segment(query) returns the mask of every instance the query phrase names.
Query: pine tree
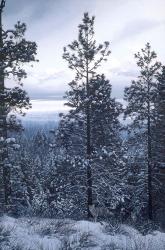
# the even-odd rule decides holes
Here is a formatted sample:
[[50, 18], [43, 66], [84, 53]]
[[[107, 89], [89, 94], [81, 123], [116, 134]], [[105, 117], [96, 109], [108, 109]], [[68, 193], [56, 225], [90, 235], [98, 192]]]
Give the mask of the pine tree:
[[140, 221], [140, 219], [148, 216], [147, 208], [148, 204], [147, 193], [148, 188], [147, 181], [147, 177], [146, 156], [146, 140], [144, 140], [144, 133], [143, 133], [136, 128], [133, 128], [131, 125], [130, 131], [127, 135], [125, 142], [125, 145], [127, 149], [127, 154], [126, 152], [127, 158], [127, 178], [128, 182], [131, 192], [129, 204], [129, 209]]
[[[26, 73], [21, 66], [22, 64], [31, 62], [35, 61], [36, 50], [37, 48], [36, 43], [25, 40], [24, 36], [26, 29], [26, 24], [18, 22], [15, 26], [15, 28], [10, 30], [3, 30], [2, 18], [2, 14], [5, 6], [5, 0], [1, 0], [0, 7], [0, 139], [0, 172], [2, 177], [0, 191], [1, 189], [1, 205], [3, 208], [3, 210], [7, 210], [11, 202], [11, 193], [10, 170], [11, 166], [9, 162], [8, 155], [8, 145], [14, 144], [16, 142], [8, 138], [8, 129], [14, 129], [16, 122], [10, 117], [10, 113], [12, 110], [17, 111], [23, 115], [22, 108], [27, 109], [31, 106], [26, 92], [22, 88], [22, 84], [21, 80], [26, 77]], [[19, 86], [11, 88], [7, 88], [6, 83], [6, 79], [12, 76], [16, 80]]]
[[157, 116], [156, 134], [157, 138], [158, 138], [156, 147], [157, 149], [157, 161], [159, 168], [165, 168], [165, 66], [163, 66], [162, 69], [161, 73], [158, 76], [158, 95], [157, 114], [158, 118]]
[[165, 227], [165, 222], [164, 218], [165, 214], [165, 202], [164, 204], [165, 196], [165, 66], [163, 66], [161, 71], [158, 75], [158, 86], [157, 107], [157, 116], [155, 130], [155, 158], [157, 174], [157, 179], [156, 179], [159, 184], [158, 188], [156, 190], [155, 197], [156, 203], [156, 207], [157, 215], [162, 223], [163, 224], [164, 223], [163, 227]]
[[38, 130], [36, 134], [33, 136], [32, 141], [33, 142], [32, 149], [33, 150], [32, 154], [34, 154], [35, 159], [38, 156], [39, 157], [41, 161], [41, 165], [43, 165], [49, 149], [49, 145], [47, 135], [43, 132], [45, 131], [39, 130]]
[[111, 97], [112, 87], [109, 81], [105, 77], [104, 75], [97, 75], [91, 79], [90, 85], [91, 119], [91, 139], [93, 147], [93, 156], [92, 154], [93, 162], [93, 180], [95, 188], [93, 188], [94, 194], [96, 201], [102, 205], [102, 206], [113, 207], [117, 206], [124, 198], [124, 185], [126, 185], [126, 178], [124, 152], [122, 146], [121, 131], [122, 127], [119, 121], [119, 117], [123, 110], [121, 104]]
[[71, 156], [72, 155], [78, 155], [83, 157], [81, 158], [85, 158], [86, 153], [86, 149], [85, 130], [85, 116], [81, 113], [76, 113], [75, 115], [75, 111], [70, 111], [67, 115], [61, 114], [61, 118], [55, 137], [56, 145], [60, 146], [61, 150], [67, 154]]
[[[12, 191], [14, 194], [15, 214], [20, 214], [24, 215], [31, 214], [35, 215], [40, 214], [44, 215], [43, 210], [43, 204], [44, 202], [44, 210], [45, 208], [47, 192], [46, 193], [47, 187], [46, 182], [49, 182], [49, 178], [47, 174], [48, 170], [47, 169], [47, 163], [49, 159], [50, 155], [48, 154], [47, 147], [47, 139], [45, 136], [45, 134], [38, 131], [35, 136], [30, 136], [28, 139], [22, 132], [22, 136], [16, 140], [19, 140], [20, 148], [17, 154], [12, 155], [13, 161], [11, 172], [12, 180]], [[45, 209], [45, 216], [47, 211]], [[45, 146], [45, 152], [44, 149], [44, 144]]]
[[88, 217], [90, 217], [89, 205], [93, 204], [92, 203], [92, 181], [91, 162], [90, 164], [92, 151], [91, 136], [91, 116], [90, 93], [90, 81], [95, 74], [97, 69], [100, 65], [103, 60], [106, 60], [106, 58], [110, 53], [109, 48], [109, 42], [105, 42], [104, 45], [101, 44], [97, 46], [94, 37], [94, 17], [90, 18], [88, 13], [84, 13], [83, 23], [79, 25], [79, 31], [78, 40], [73, 41], [69, 46], [68, 44], [69, 53], [65, 46], [64, 51], [63, 58], [69, 63], [69, 68], [75, 71], [76, 73], [75, 81], [73, 81], [69, 84], [72, 90], [68, 92], [67, 96], [68, 96], [69, 101], [67, 105], [73, 108], [76, 108], [76, 111], [83, 111], [85, 115], [86, 123], [86, 157], [88, 161], [87, 170], [87, 199]]
[[109, 81], [110, 80], [107, 80], [103, 74], [101, 75], [97, 75], [91, 79], [90, 86], [89, 85], [90, 95], [91, 117], [91, 131], [93, 144], [93, 148], [104, 147], [109, 147], [112, 145], [114, 146], [115, 144], [118, 149], [118, 144], [119, 134], [121, 127], [119, 120], [119, 115], [123, 112], [122, 105], [113, 98], [111, 97], [112, 87]]
[[[128, 195], [123, 195], [126, 190], [126, 182], [125, 167], [124, 152], [122, 149], [121, 130], [121, 126], [118, 118], [122, 111], [122, 105], [113, 98], [111, 96], [111, 85], [108, 79], [107, 81], [104, 75], [97, 75], [91, 79], [89, 87], [90, 95], [89, 102], [90, 100], [91, 114], [91, 138], [92, 152], [90, 162], [92, 171], [93, 187], [93, 202], [102, 204], [100, 205], [111, 208], [119, 205], [119, 203]], [[57, 146], [63, 150], [64, 155], [68, 155], [71, 162], [77, 162], [77, 158], [81, 159], [81, 162], [77, 163], [77, 170], [81, 175], [85, 173], [81, 169], [81, 165], [86, 166], [86, 149], [85, 130], [86, 126], [85, 111], [82, 109], [72, 109], [67, 115], [63, 115], [56, 134], [56, 140]], [[84, 95], [84, 89], [79, 92], [79, 98]], [[85, 193], [81, 192], [81, 200], [84, 200]], [[74, 167], [70, 163], [70, 172], [73, 172]], [[76, 182], [76, 174], [74, 174], [74, 179]], [[83, 107], [83, 98], [81, 101]], [[63, 167], [59, 164], [59, 168]], [[82, 183], [78, 186], [82, 187]], [[66, 190], [63, 192], [67, 192], [70, 190]], [[85, 179], [84, 175], [83, 179]]]
[[143, 140], [145, 147], [144, 149], [146, 154], [147, 174], [148, 203], [148, 215], [149, 219], [153, 219], [153, 212], [152, 189], [152, 171], [154, 163], [153, 158], [153, 130], [155, 122], [156, 110], [156, 102], [158, 90], [157, 77], [156, 77], [162, 64], [156, 61], [157, 54], [153, 51], [151, 51], [151, 47], [148, 42], [143, 50], [134, 55], [137, 60], [137, 64], [140, 69], [140, 74], [137, 81], [132, 81], [131, 86], [125, 89], [125, 99], [128, 103], [125, 112], [125, 117], [131, 117], [133, 120], [132, 128], [133, 126], [137, 135], [138, 130], [142, 136], [140, 136]]

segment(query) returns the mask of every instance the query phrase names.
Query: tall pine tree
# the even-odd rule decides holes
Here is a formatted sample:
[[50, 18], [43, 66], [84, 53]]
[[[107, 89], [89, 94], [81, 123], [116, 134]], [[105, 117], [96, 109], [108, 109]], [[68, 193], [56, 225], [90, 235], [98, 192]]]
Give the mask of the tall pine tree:
[[[36, 50], [37, 48], [36, 43], [29, 41], [25, 40], [24, 36], [26, 29], [26, 24], [18, 22], [14, 29], [6, 30], [3, 29], [2, 18], [2, 14], [5, 6], [6, 0], [1, 0], [0, 5], [0, 139], [0, 172], [1, 176], [0, 193], [1, 199], [0, 203], [3, 211], [7, 211], [11, 203], [11, 192], [10, 171], [11, 165], [9, 161], [8, 154], [8, 145], [11, 145], [15, 143], [15, 140], [8, 138], [8, 129], [12, 128], [14, 130], [16, 123], [12, 115], [10, 118], [10, 113], [12, 110], [17, 111], [23, 115], [22, 108], [28, 109], [30, 106], [29, 98], [26, 93], [22, 88], [22, 84], [21, 80], [26, 77], [26, 73], [22, 67], [23, 64], [35, 61]], [[17, 81], [18, 86], [12, 88], [8, 88], [6, 84], [6, 80], [13, 75], [13, 79]]]
[[162, 69], [161, 73], [158, 76], [158, 92], [157, 115], [156, 132], [157, 140], [157, 160], [159, 167], [160, 168], [165, 169], [165, 66], [163, 66]]
[[159, 184], [159, 188], [155, 191], [157, 191], [155, 196], [156, 202], [156, 207], [157, 215], [162, 223], [163, 225], [164, 223], [163, 227], [165, 227], [165, 219], [164, 221], [165, 213], [165, 163], [165, 66], [163, 66], [161, 71], [158, 76], [158, 88], [157, 109], [157, 117], [155, 129], [155, 159], [157, 171], [157, 180]]
[[[86, 123], [85, 122], [86, 128], [86, 157], [88, 162], [87, 167], [87, 197], [88, 217], [90, 217], [89, 205], [93, 204], [92, 203], [92, 183], [91, 160], [92, 149], [91, 134], [91, 115], [90, 92], [90, 81], [96, 73], [97, 68], [98, 68], [103, 60], [106, 60], [106, 57], [110, 54], [109, 47], [109, 42], [105, 42], [102, 46], [102, 44], [96, 45], [96, 41], [94, 38], [94, 17], [90, 18], [87, 12], [86, 14], [85, 12], [82, 24], [79, 25], [79, 31], [78, 40], [73, 41], [71, 44], [64, 48], [64, 52], [63, 57], [68, 63], [70, 69], [74, 70], [76, 74], [75, 81], [71, 82], [69, 86], [73, 89], [69, 92], [68, 91], [69, 102], [66, 104], [71, 107], [76, 108], [76, 110], [83, 111], [85, 115]], [[83, 98], [83, 102], [81, 101]]]
[[152, 172], [154, 163], [153, 158], [153, 129], [155, 125], [156, 109], [156, 103], [158, 90], [157, 75], [160, 69], [161, 64], [155, 60], [157, 56], [155, 52], [151, 50], [151, 46], [148, 42], [143, 50], [134, 55], [137, 61], [137, 64], [140, 69], [140, 74], [137, 81], [132, 81], [131, 86], [125, 89], [125, 99], [128, 103], [125, 112], [125, 117], [131, 117], [133, 121], [133, 125], [136, 134], [138, 130], [142, 135], [143, 141], [145, 148], [144, 148], [146, 156], [147, 173], [148, 207], [148, 215], [149, 219], [153, 219], [153, 212], [152, 189]]

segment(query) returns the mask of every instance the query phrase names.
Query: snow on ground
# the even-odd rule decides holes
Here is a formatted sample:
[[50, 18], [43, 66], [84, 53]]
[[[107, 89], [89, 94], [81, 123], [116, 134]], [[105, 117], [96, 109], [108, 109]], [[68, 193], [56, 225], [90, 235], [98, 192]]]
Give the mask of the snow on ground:
[[157, 231], [154, 232], [145, 236], [141, 234], [136, 230], [131, 227], [124, 225], [111, 225], [111, 223], [106, 223], [83, 221], [75, 221], [67, 219], [63, 220], [52, 219], [24, 218], [15, 219], [11, 217], [5, 216], [0, 219], [0, 250], [73, 250], [82, 250], [86, 249], [91, 250], [165, 250], [165, 233]]

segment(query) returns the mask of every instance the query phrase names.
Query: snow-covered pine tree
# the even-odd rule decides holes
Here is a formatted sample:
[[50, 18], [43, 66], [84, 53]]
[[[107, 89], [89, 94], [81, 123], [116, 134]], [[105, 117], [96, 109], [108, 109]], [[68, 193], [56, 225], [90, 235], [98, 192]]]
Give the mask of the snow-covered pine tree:
[[85, 158], [86, 153], [86, 149], [85, 130], [85, 116], [82, 112], [78, 112], [78, 114], [76, 110], [70, 110], [70, 112], [66, 115], [62, 114], [60, 115], [61, 117], [59, 125], [55, 135], [56, 145], [60, 147], [62, 151], [71, 156], [71, 155], [78, 156], [82, 156], [82, 158]]
[[112, 87], [109, 81], [110, 80], [107, 80], [103, 74], [101, 75], [97, 75], [91, 79], [89, 88], [90, 94], [90, 98], [89, 100], [91, 108], [91, 114], [92, 120], [91, 124], [92, 124], [91, 132], [92, 136], [93, 148], [94, 150], [99, 148], [100, 147], [110, 147], [111, 145], [116, 146], [117, 149], [119, 147], [118, 142], [119, 134], [121, 127], [121, 125], [119, 121], [119, 116], [122, 112], [123, 111], [121, 103], [120, 103], [115, 100], [116, 99], [111, 97]]
[[155, 194], [157, 215], [163, 222], [165, 227], [165, 220], [163, 219], [165, 216], [165, 165], [165, 66], [162, 66], [162, 70], [161, 71], [158, 75], [158, 87], [157, 108], [157, 116], [155, 130], [155, 159], [157, 170], [158, 175], [157, 176], [157, 180], [156, 180], [159, 184], [159, 188], [157, 189], [157, 193]]
[[[147, 169], [147, 183], [148, 205], [148, 215], [149, 219], [153, 219], [153, 213], [152, 190], [152, 171], [154, 162], [153, 159], [153, 129], [155, 124], [156, 110], [156, 102], [158, 91], [158, 85], [156, 77], [160, 69], [161, 64], [155, 60], [157, 56], [155, 52], [151, 50], [151, 46], [148, 42], [143, 50], [134, 55], [137, 60], [137, 65], [140, 69], [140, 74], [137, 80], [132, 82], [131, 86], [125, 89], [125, 99], [127, 102], [127, 106], [125, 110], [125, 117], [132, 117], [132, 128], [134, 128], [135, 134], [140, 138], [142, 138], [144, 145], [144, 149], [146, 162], [145, 162]], [[133, 129], [131, 132], [133, 133]], [[142, 134], [139, 136], [138, 134]]]
[[125, 140], [125, 145], [127, 149], [126, 155], [127, 157], [127, 178], [129, 186], [129, 190], [131, 191], [130, 196], [129, 202], [128, 203], [129, 211], [131, 211], [136, 217], [136, 218], [140, 219], [148, 216], [147, 213], [147, 208], [148, 202], [147, 197], [147, 173], [145, 149], [146, 145], [146, 141], [144, 140], [143, 133], [133, 126], [129, 126], [129, 130], [127, 134], [127, 136]]
[[97, 68], [99, 67], [102, 61], [106, 60], [106, 57], [110, 54], [109, 47], [109, 42], [105, 42], [102, 46], [102, 44], [96, 45], [96, 41], [94, 38], [94, 17], [90, 18], [87, 12], [86, 14], [85, 12], [82, 24], [79, 25], [79, 29], [78, 40], [73, 41], [71, 44], [64, 48], [64, 52], [63, 57], [69, 64], [69, 68], [75, 71], [76, 73], [75, 81], [70, 82], [71, 90], [67, 93], [68, 101], [67, 105], [80, 111], [84, 111], [86, 122], [86, 157], [88, 161], [87, 170], [87, 203], [88, 217], [92, 216], [90, 215], [89, 207], [92, 203], [92, 181], [91, 162], [90, 164], [92, 151], [91, 136], [91, 117], [90, 94], [90, 80], [96, 73]]
[[[49, 149], [48, 137], [47, 137], [46, 133], [42, 130], [38, 130], [36, 134], [33, 136], [32, 141], [32, 150], [34, 151], [30, 153], [33, 154], [36, 159], [37, 155], [39, 157], [41, 162], [41, 167], [44, 164], [45, 160], [45, 159], [47, 156]], [[41, 170], [42, 172], [42, 169]]]
[[93, 152], [92, 156], [93, 160], [92, 168], [93, 174], [93, 182], [94, 186], [93, 191], [95, 198], [95, 202], [99, 203], [103, 206], [107, 206], [115, 208], [121, 201], [124, 201], [124, 185], [126, 189], [126, 182], [124, 152], [122, 148], [121, 129], [122, 128], [119, 120], [119, 116], [123, 112], [122, 105], [118, 102], [111, 96], [112, 88], [110, 81], [106, 79], [104, 75], [97, 75], [91, 79], [89, 88], [90, 90], [91, 121], [91, 140], [93, 148]]
[[[108, 79], [107, 81], [104, 75], [97, 75], [92, 78], [89, 84], [89, 88], [90, 96], [89, 100], [91, 109], [91, 144], [92, 146], [91, 163], [93, 183], [93, 202], [98, 203], [102, 206], [108, 206], [113, 208], [123, 200], [124, 194], [124, 187], [126, 190], [126, 182], [124, 176], [125, 172], [124, 153], [122, 149], [121, 130], [121, 126], [118, 118], [122, 111], [122, 105], [113, 98], [111, 96], [111, 85]], [[75, 157], [80, 157], [85, 164], [86, 158], [86, 142], [85, 138], [86, 132], [86, 125], [85, 112], [83, 108], [79, 109], [71, 109], [67, 115], [62, 115], [62, 116], [56, 135], [56, 143], [60, 148], [64, 150], [64, 154], [69, 155], [73, 162]], [[79, 86], [79, 101], [81, 98], [81, 107], [83, 107], [84, 87], [81, 92]], [[77, 165], [77, 170], [84, 174], [84, 171], [81, 171], [81, 165]]]
[[48, 151], [48, 139], [45, 134], [45, 133], [39, 130], [35, 134], [31, 133], [30, 136], [26, 137], [26, 134], [22, 133], [17, 139], [20, 145], [20, 148], [17, 154], [14, 154], [13, 159], [14, 165], [18, 167], [11, 168], [12, 182], [12, 192], [14, 193], [15, 209], [15, 213], [26, 215], [24, 214], [43, 215], [48, 216], [48, 207], [46, 207], [47, 201], [47, 182], [49, 182], [50, 178], [48, 175], [49, 170], [48, 169], [47, 163], [49, 160], [50, 155]]
[[156, 134], [157, 138], [158, 138], [156, 147], [157, 155], [157, 161], [159, 168], [165, 169], [165, 66], [163, 66], [162, 69], [161, 73], [158, 76], [158, 91], [157, 110], [157, 115], [156, 130]]
[[[11, 118], [9, 118], [9, 114], [12, 110], [17, 111], [23, 115], [22, 108], [27, 109], [30, 107], [29, 98], [26, 93], [22, 88], [22, 84], [21, 80], [26, 77], [26, 73], [22, 67], [22, 64], [31, 62], [35, 61], [36, 50], [37, 48], [36, 43], [29, 41], [25, 40], [24, 36], [26, 29], [26, 24], [18, 22], [13, 29], [7, 30], [3, 30], [2, 18], [2, 14], [5, 6], [5, 0], [1, 0], [0, 3], [0, 139], [0, 172], [1, 176], [0, 187], [0, 206], [3, 211], [7, 211], [10, 204], [11, 199], [11, 193], [10, 170], [11, 166], [9, 162], [8, 155], [8, 144], [13, 145], [15, 141], [8, 138], [8, 130], [11, 124], [13, 129], [16, 122], [13, 123]], [[16, 80], [19, 86], [11, 88], [8, 88], [5, 80], [12, 76]]]

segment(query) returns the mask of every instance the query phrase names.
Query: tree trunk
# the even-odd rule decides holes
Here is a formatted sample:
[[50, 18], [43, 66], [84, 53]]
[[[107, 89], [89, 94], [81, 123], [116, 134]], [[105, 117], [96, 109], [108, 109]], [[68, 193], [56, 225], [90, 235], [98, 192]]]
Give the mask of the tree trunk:
[[88, 163], [87, 166], [87, 208], [88, 218], [92, 217], [91, 212], [90, 214], [89, 206], [92, 205], [92, 178], [91, 161], [90, 163], [91, 157], [91, 121], [90, 112], [89, 95], [90, 95], [89, 90], [89, 79], [88, 64], [88, 60], [87, 58], [86, 69], [87, 70], [86, 73], [87, 73], [86, 78], [86, 82], [87, 96], [88, 100], [87, 101], [86, 116], [87, 120], [86, 121], [86, 132], [87, 140], [86, 151]]
[[147, 141], [148, 145], [147, 146], [148, 156], [147, 160], [148, 170], [148, 217], [151, 221], [153, 218], [153, 214], [152, 197], [152, 150], [151, 129], [150, 112], [150, 87], [148, 82], [148, 111], [147, 128]]
[[91, 162], [90, 163], [91, 155], [91, 136], [90, 119], [90, 113], [88, 107], [87, 110], [87, 158], [88, 162], [87, 169], [87, 204], [88, 218], [92, 217], [92, 216], [89, 209], [89, 205], [92, 205], [92, 177], [91, 164], [90, 166]]

